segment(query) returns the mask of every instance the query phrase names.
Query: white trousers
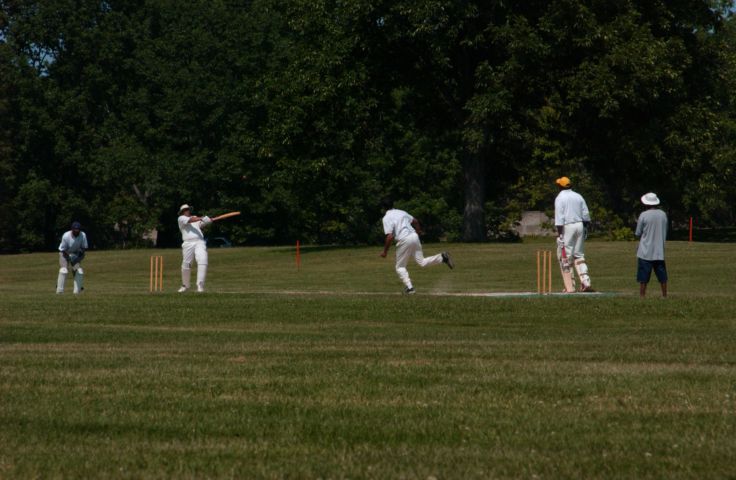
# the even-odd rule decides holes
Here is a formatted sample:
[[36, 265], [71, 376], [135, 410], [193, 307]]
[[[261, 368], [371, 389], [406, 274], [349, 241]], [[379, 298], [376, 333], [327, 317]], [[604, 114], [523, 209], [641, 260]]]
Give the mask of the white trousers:
[[584, 258], [584, 227], [582, 222], [578, 222], [576, 223], [564, 225], [563, 240], [567, 257], [573, 259]]
[[406, 268], [409, 259], [413, 256], [415, 261], [419, 266], [424, 267], [442, 263], [442, 255], [440, 254], [425, 258], [423, 252], [419, 237], [416, 233], [411, 234], [396, 243], [396, 264], [395, 268], [398, 275], [401, 280], [407, 288], [414, 288]]
[[181, 268], [182, 272], [182, 285], [190, 289], [190, 282], [191, 264], [193, 260], [196, 260], [197, 266], [197, 289], [203, 289], [206, 277], [208, 262], [208, 253], [206, 248], [206, 244], [204, 240], [198, 240], [194, 241], [187, 241], [182, 244], [182, 251], [183, 259]]
[[74, 273], [74, 287], [73, 294], [79, 294], [83, 289], [83, 278], [84, 272], [80, 262], [73, 266], [71, 264], [60, 251], [59, 256], [59, 263], [60, 267], [57, 279], [57, 287], [56, 292], [60, 294], [64, 292], [64, 286], [68, 272], [71, 271]]
[[[585, 259], [584, 250], [584, 226], [582, 222], [564, 225], [563, 236], [563, 243], [565, 247], [565, 251], [571, 265], [576, 272], [583, 288], [591, 287], [591, 281]], [[561, 247], [558, 246], [558, 258], [561, 258]]]

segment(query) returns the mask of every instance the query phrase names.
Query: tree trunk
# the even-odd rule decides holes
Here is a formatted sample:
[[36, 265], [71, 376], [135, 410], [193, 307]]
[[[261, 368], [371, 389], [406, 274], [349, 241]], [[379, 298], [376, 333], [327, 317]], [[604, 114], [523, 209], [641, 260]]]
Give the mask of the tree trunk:
[[463, 219], [463, 240], [467, 242], [478, 242], [485, 241], [487, 237], [485, 218], [484, 205], [486, 197], [486, 185], [485, 164], [483, 156], [480, 152], [473, 154], [466, 154], [463, 164], [464, 187], [465, 201]]

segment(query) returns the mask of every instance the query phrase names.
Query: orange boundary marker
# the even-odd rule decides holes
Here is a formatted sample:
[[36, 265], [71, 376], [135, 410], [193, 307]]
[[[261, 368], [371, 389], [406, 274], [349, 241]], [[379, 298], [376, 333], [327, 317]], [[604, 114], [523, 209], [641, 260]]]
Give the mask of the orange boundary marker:
[[301, 263], [300, 246], [300, 242], [298, 239], [296, 242], [296, 264], [297, 270], [300, 270]]

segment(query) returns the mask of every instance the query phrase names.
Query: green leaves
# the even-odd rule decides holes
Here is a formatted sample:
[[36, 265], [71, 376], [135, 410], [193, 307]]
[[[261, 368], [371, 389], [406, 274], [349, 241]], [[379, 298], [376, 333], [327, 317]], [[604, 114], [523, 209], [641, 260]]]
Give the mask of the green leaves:
[[600, 2], [561, 0], [550, 2], [359, 0], [350, 2], [257, 0], [243, 4], [215, 1], [126, 0], [81, 2], [16, 0], [0, 6], [0, 206], [39, 209], [46, 188], [50, 207], [0, 236], [0, 249], [51, 248], [71, 217], [86, 217], [100, 246], [141, 241], [144, 233], [156, 227], [161, 245], [176, 245], [175, 208], [186, 200], [203, 213], [232, 209], [247, 212], [236, 222], [219, 227], [237, 243], [366, 242], [378, 234], [379, 199], [388, 195], [423, 219], [431, 238], [486, 240], [489, 231], [498, 238], [523, 209], [550, 209], [554, 195], [553, 179], [568, 174], [611, 229], [617, 229], [635, 215], [640, 194], [654, 189], [665, 199], [674, 221], [693, 215], [714, 225], [733, 223], [736, 116], [736, 29], [728, 1], [681, 0], [670, 2]]

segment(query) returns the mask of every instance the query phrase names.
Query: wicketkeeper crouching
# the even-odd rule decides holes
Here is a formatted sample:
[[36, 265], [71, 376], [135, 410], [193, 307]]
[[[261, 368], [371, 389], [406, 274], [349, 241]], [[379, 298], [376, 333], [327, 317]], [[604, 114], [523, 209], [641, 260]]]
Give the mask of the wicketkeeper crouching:
[[76, 221], [71, 224], [71, 230], [63, 234], [59, 248], [59, 261], [60, 267], [57, 282], [56, 294], [63, 294], [66, 277], [70, 270], [74, 272], [74, 287], [73, 294], [80, 294], [83, 290], [83, 279], [84, 273], [81, 262], [88, 247], [88, 241], [85, 233], [81, 231], [81, 224]]

